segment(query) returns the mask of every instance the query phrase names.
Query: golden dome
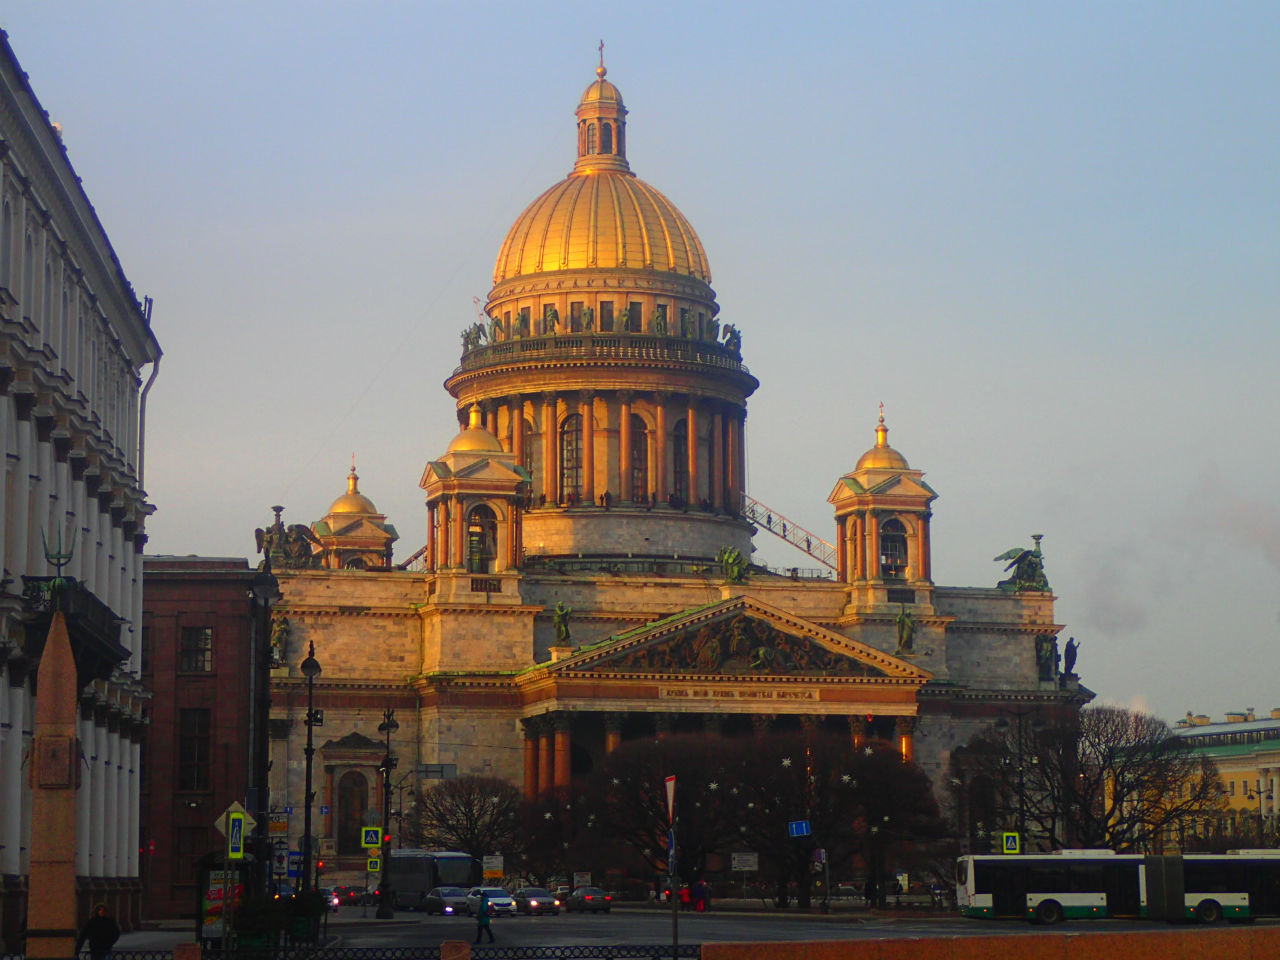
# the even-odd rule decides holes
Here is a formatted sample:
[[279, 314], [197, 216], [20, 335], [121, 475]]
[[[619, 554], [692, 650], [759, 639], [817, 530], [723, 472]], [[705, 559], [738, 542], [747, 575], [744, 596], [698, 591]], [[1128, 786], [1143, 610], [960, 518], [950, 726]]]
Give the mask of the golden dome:
[[533, 201], [512, 225], [498, 255], [494, 272], [494, 286], [519, 277], [570, 270], [623, 268], [678, 273], [709, 283], [711, 278], [706, 252], [691, 224], [663, 194], [631, 173], [625, 155], [625, 110], [618, 88], [605, 79], [603, 63], [597, 71], [598, 79], [586, 89], [577, 110], [578, 156], [572, 173]]
[[447, 453], [503, 453], [502, 443], [481, 425], [481, 412], [478, 404], [473, 404], [470, 409], [470, 418], [468, 426], [461, 431], [449, 445]]
[[328, 514], [360, 514], [377, 515], [377, 509], [371, 500], [358, 492], [358, 477], [354, 463], [348, 476], [348, 488], [347, 493], [337, 498], [330, 507]]
[[909, 468], [905, 457], [889, 445], [887, 439], [888, 429], [884, 422], [883, 404], [876, 430], [876, 444], [861, 456], [856, 465], [855, 472], [865, 470], [905, 470]]

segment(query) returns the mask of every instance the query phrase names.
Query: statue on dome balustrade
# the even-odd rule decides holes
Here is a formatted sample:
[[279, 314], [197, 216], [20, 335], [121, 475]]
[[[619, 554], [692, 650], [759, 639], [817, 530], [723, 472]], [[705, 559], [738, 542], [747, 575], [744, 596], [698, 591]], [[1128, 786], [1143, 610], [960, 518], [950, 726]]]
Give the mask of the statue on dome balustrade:
[[583, 332], [594, 332], [594, 311], [592, 307], [587, 307], [582, 310], [581, 319]]
[[556, 335], [559, 323], [559, 317], [558, 310], [553, 306], [549, 305], [544, 309], [543, 328], [544, 335]]
[[498, 342], [503, 332], [503, 327], [501, 318], [495, 316], [490, 318], [490, 323], [489, 342], [494, 344]]
[[723, 329], [724, 343], [725, 348], [735, 353], [740, 353], [741, 347], [741, 336], [734, 324], [726, 324]]
[[665, 314], [660, 311], [655, 311], [652, 318], [652, 322], [654, 333], [659, 336], [665, 336], [667, 333], [667, 322]]
[[463, 329], [461, 338], [462, 340], [463, 351], [466, 352], [477, 348], [485, 342], [487, 335], [486, 329], [482, 323], [477, 322]]
[[713, 317], [707, 321], [708, 340], [713, 343], [718, 342], [720, 335], [720, 321]]

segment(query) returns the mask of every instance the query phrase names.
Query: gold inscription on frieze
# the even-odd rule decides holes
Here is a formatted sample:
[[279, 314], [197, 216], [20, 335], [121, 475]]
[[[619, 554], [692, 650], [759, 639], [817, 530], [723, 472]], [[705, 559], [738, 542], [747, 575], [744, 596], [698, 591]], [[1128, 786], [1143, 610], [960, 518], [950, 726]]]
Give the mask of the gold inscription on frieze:
[[768, 700], [818, 700], [818, 691], [814, 689], [784, 690], [717, 689], [674, 687], [660, 687], [659, 696], [665, 699]]

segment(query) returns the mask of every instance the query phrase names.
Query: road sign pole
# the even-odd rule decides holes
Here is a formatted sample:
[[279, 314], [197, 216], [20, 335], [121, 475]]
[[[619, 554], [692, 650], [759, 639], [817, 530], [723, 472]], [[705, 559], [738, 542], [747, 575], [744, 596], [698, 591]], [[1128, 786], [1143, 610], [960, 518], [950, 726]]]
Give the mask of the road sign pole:
[[669, 876], [669, 896], [672, 920], [672, 960], [677, 960], [679, 939], [678, 928], [678, 895], [676, 887], [677, 882], [676, 805], [675, 796], [676, 778], [673, 774], [665, 779], [666, 794], [669, 816], [668, 858]]

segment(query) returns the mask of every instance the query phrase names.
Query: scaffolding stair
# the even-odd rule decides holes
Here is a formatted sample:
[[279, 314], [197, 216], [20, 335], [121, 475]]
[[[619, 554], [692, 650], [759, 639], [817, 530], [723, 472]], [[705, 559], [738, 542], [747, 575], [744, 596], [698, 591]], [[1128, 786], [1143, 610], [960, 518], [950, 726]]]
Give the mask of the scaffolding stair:
[[743, 516], [757, 526], [777, 536], [832, 570], [836, 570], [837, 551], [834, 545], [791, 521], [777, 511], [743, 493]]

